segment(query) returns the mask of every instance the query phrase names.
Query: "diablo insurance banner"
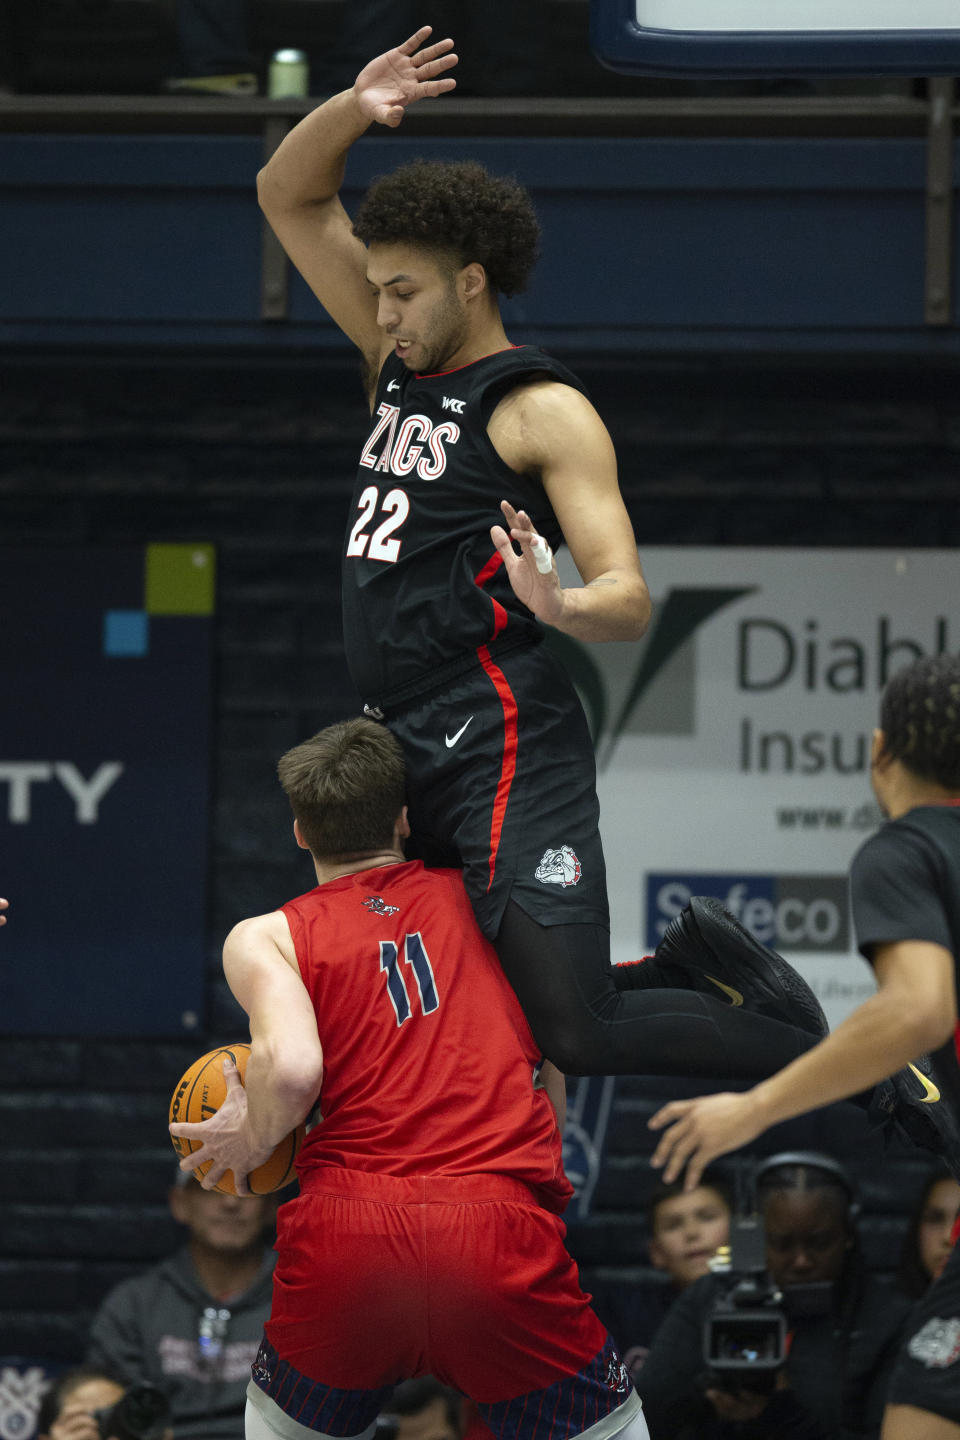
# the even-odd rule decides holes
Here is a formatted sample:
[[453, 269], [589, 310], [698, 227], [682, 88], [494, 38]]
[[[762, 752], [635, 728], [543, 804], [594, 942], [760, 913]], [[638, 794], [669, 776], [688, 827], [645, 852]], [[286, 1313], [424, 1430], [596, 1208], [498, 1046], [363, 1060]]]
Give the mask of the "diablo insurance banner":
[[214, 551], [207, 544], [0, 550], [0, 676], [0, 893], [10, 900], [9, 922], [0, 933], [0, 1033], [57, 1035], [178, 1035], [203, 1025]]
[[[642, 561], [656, 610], [642, 643], [580, 646], [559, 636], [559, 651], [578, 685], [597, 744], [601, 822], [610, 893], [614, 959], [623, 960], [654, 950], [665, 926], [693, 894], [717, 895], [759, 939], [786, 954], [814, 987], [833, 1026], [874, 989], [871, 972], [855, 951], [848, 899], [847, 868], [856, 849], [881, 820], [869, 784], [870, 739], [884, 682], [894, 671], [920, 655], [960, 650], [960, 555], [946, 551], [642, 548]], [[565, 553], [560, 575], [571, 584], [575, 575]]]

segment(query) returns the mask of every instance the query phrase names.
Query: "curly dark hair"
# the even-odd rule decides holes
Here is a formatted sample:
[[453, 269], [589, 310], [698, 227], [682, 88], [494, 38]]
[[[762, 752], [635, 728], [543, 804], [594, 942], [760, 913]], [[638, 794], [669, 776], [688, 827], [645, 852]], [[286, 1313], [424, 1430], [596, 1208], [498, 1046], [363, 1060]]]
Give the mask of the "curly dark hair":
[[470, 162], [432, 162], [417, 160], [373, 181], [353, 220], [353, 232], [366, 246], [375, 243], [405, 243], [457, 257], [460, 266], [475, 262], [482, 264], [494, 290], [510, 297], [524, 289], [538, 255], [539, 227], [528, 192], [515, 180], [491, 175], [482, 165]]
[[881, 702], [880, 726], [884, 736], [883, 756], [899, 760], [914, 776], [960, 793], [960, 657], [942, 655], [918, 660], [894, 675], [885, 688]]

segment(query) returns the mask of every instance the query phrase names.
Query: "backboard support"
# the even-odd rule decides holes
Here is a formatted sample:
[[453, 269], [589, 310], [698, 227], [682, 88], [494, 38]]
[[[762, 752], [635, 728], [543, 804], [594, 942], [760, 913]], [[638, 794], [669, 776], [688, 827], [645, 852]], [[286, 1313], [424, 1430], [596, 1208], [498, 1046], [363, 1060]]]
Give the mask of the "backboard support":
[[711, 76], [715, 77], [885, 75], [928, 76], [960, 74], [960, 4], [955, 0], [591, 0], [591, 45], [601, 63], [619, 72], [657, 76]]

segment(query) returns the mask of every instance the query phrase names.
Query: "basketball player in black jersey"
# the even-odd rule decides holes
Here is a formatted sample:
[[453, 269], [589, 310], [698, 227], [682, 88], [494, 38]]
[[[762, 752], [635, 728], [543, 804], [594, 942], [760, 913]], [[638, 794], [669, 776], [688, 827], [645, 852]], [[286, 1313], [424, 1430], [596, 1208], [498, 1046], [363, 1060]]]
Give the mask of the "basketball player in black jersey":
[[[368, 715], [385, 720], [404, 746], [412, 823], [420, 855], [431, 863], [461, 864], [478, 921], [496, 948], [544, 1054], [568, 1074], [662, 1073], [759, 1078], [809, 1046], [825, 1029], [821, 1010], [796, 973], [705, 903], [680, 919], [650, 963], [613, 968], [592, 743], [580, 703], [567, 677], [540, 643], [544, 623], [585, 641], [638, 640], [648, 624], [651, 604], [618, 482], [613, 444], [575, 376], [539, 349], [509, 343], [497, 298], [522, 290], [536, 257], [538, 227], [527, 192], [475, 165], [414, 163], [374, 183], [351, 222], [338, 197], [348, 152], [373, 121], [395, 128], [411, 103], [452, 89], [452, 40], [428, 44], [428, 26], [363, 68], [353, 88], [327, 100], [294, 128], [257, 179], [262, 208], [293, 262], [363, 358], [373, 418], [362, 449], [343, 556], [343, 610], [347, 661]], [[563, 588], [550, 552], [565, 542], [584, 584]], [[744, 1004], [735, 1010], [722, 997], [734, 990]]]
[[[705, 1165], [716, 1156], [749, 1143], [771, 1125], [868, 1089], [893, 1074], [902, 1099], [927, 1126], [923, 1143], [938, 1149], [960, 1180], [960, 1073], [957, 993], [960, 961], [960, 658], [945, 656], [920, 660], [895, 675], [885, 688], [872, 753], [872, 787], [889, 822], [864, 843], [852, 861], [851, 884], [853, 914], [859, 947], [875, 972], [879, 990], [813, 1050], [745, 1093], [714, 1095], [666, 1104], [650, 1122], [653, 1129], [665, 1128], [653, 1160], [670, 1182], [686, 1167], [686, 1188], [694, 1188]], [[882, 1440], [960, 1440], [960, 1248], [955, 1245], [945, 1269], [919, 1304], [891, 1383]]]

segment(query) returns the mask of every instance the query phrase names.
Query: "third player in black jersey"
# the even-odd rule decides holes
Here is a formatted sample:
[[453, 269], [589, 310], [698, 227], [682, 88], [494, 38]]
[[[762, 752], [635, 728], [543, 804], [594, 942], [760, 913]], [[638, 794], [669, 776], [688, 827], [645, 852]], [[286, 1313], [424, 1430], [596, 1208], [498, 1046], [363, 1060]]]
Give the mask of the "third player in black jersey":
[[[686, 1165], [688, 1189], [693, 1187], [710, 1159], [748, 1143], [769, 1127], [811, 1109], [863, 1092], [892, 1075], [903, 1125], [921, 1143], [939, 1152], [960, 1179], [960, 1038], [957, 1001], [960, 968], [960, 658], [945, 656], [918, 661], [893, 677], [885, 689], [872, 754], [872, 787], [889, 822], [863, 844], [853, 861], [851, 876], [853, 916], [860, 949], [874, 969], [879, 989], [817, 1047], [747, 1093], [715, 1095], [667, 1104], [650, 1123], [656, 1128], [666, 1127], [653, 1160], [672, 1181]], [[960, 1249], [955, 1247], [945, 1268], [918, 1306], [890, 1386], [882, 1440], [956, 1440], [960, 1435]]]
[[[295, 126], [259, 177], [260, 203], [285, 248], [332, 317], [363, 354], [372, 417], [360, 454], [343, 555], [343, 613], [348, 664], [368, 714], [387, 722], [405, 749], [413, 834], [426, 860], [462, 864], [470, 898], [546, 1056], [572, 1073], [767, 1074], [822, 1032], [822, 1013], [795, 973], [744, 935], [731, 935], [708, 913], [686, 918], [655, 962], [613, 971], [592, 744], [576, 691], [540, 643], [543, 624], [586, 642], [639, 640], [649, 623], [650, 601], [619, 485], [612, 441], [578, 381], [560, 364], [532, 347], [513, 347], [502, 322], [498, 298], [523, 289], [536, 257], [539, 227], [523, 187], [473, 164], [414, 162], [373, 183], [352, 221], [338, 199], [349, 149], [373, 122], [396, 127], [410, 104], [452, 88], [452, 41], [427, 44], [428, 27], [366, 66], [351, 89], [331, 98]], [[562, 541], [569, 549], [583, 584], [562, 587], [552, 555]], [[735, 1010], [701, 971], [706, 966], [745, 1002]]]

